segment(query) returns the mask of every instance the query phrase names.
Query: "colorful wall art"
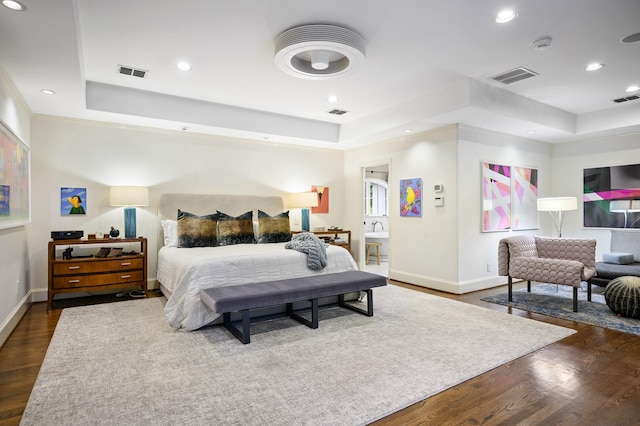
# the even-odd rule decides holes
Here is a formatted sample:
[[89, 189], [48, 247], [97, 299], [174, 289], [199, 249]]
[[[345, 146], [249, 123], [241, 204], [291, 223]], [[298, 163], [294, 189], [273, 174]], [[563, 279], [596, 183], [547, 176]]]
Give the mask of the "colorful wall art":
[[87, 193], [86, 188], [79, 188], [63, 187], [60, 191], [60, 209], [61, 215], [71, 215], [86, 214], [86, 195]]
[[422, 217], [422, 178], [414, 178], [412, 179], [408, 179], [400, 180], [400, 215], [403, 217]]
[[312, 192], [316, 192], [318, 195], [318, 207], [311, 207], [311, 212], [315, 214], [318, 213], [329, 213], [329, 188], [325, 186], [312, 186], [311, 189]]
[[511, 190], [512, 198], [512, 213], [511, 217], [513, 230], [520, 230], [537, 229], [539, 226], [537, 206], [538, 192], [538, 170], [530, 168], [514, 166], [512, 169]]
[[631, 165], [626, 165], [583, 169], [583, 221], [584, 227], [613, 228], [640, 228], [640, 163]]
[[482, 164], [482, 200], [483, 217], [482, 232], [505, 231], [511, 229], [511, 170], [510, 166], [484, 162]]
[[30, 222], [31, 215], [30, 198], [30, 150], [4, 123], [0, 122], [0, 229], [20, 226]]

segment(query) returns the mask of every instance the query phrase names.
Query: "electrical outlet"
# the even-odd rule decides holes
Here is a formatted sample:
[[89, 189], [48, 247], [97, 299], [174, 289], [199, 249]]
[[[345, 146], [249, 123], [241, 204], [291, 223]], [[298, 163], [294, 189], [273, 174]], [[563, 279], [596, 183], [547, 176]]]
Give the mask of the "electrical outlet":
[[488, 262], [486, 265], [486, 270], [487, 272], [491, 272], [491, 266]]

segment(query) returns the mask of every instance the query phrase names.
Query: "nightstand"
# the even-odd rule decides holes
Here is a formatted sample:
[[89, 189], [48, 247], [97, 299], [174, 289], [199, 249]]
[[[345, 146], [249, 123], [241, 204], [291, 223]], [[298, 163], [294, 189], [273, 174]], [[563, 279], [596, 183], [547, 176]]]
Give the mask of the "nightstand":
[[[328, 231], [309, 231], [321, 239], [325, 239], [322, 237], [328, 237], [328, 244], [339, 246], [344, 248], [350, 252], [351, 246], [351, 230], [330, 230]], [[293, 231], [292, 234], [297, 234], [306, 231]], [[346, 239], [344, 238], [346, 235]]]
[[[118, 239], [62, 240], [53, 240], [48, 243], [48, 299], [47, 310], [51, 309], [53, 301], [55, 295], [60, 293], [83, 292], [96, 290], [121, 288], [139, 284], [147, 297], [147, 238], [124, 238]], [[95, 257], [102, 247], [121, 247], [123, 246], [131, 246], [130, 251], [119, 256], [111, 257]], [[64, 249], [74, 248], [79, 247], [96, 252], [85, 257], [69, 258], [63, 258]], [[136, 254], [129, 254], [134, 250]]]

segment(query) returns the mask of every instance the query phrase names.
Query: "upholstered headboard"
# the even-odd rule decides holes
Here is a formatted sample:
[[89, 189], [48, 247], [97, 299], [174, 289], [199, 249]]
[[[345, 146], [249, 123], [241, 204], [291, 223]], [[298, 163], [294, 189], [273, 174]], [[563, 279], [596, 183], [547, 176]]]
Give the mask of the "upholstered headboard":
[[[284, 211], [284, 201], [282, 197], [276, 196], [227, 195], [225, 194], [197, 194], [169, 193], [160, 195], [158, 207], [158, 216], [160, 221], [166, 219], [176, 220], [178, 209], [201, 216], [214, 213], [218, 210], [232, 216], [237, 216], [246, 212], [252, 209], [254, 215], [254, 219], [257, 220], [257, 210], [259, 209], [271, 215], [275, 215]], [[162, 227], [159, 225], [158, 245], [158, 249], [162, 246], [163, 242]]]

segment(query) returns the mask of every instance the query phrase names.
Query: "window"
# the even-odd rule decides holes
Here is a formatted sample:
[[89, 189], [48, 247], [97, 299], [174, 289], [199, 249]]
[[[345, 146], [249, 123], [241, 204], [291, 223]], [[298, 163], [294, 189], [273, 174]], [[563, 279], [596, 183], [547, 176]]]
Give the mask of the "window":
[[367, 178], [365, 181], [365, 216], [388, 216], [388, 183], [382, 180], [373, 178]]

